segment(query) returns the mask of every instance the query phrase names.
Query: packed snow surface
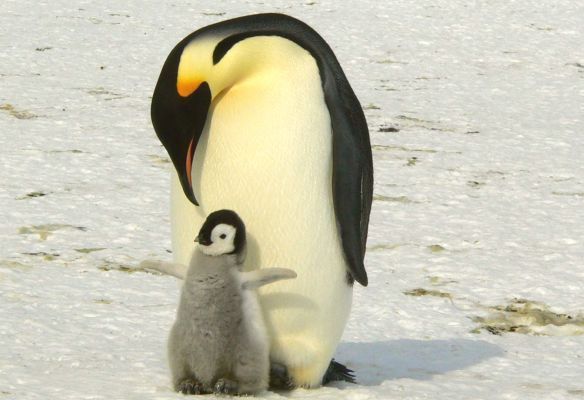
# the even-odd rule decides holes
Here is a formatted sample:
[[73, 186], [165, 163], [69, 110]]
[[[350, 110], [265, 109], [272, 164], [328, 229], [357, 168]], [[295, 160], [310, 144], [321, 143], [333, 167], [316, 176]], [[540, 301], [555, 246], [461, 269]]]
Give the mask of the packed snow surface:
[[353, 311], [335, 358], [356, 371], [359, 384], [336, 383], [322, 389], [262, 394], [266, 398], [359, 399], [584, 399], [584, 3], [580, 1], [365, 1], [359, 2], [307, 1], [59, 1], [4, 1], [0, 13], [0, 136], [2, 140], [0, 178], [0, 399], [182, 399], [171, 389], [165, 351], [167, 336], [175, 314], [179, 290], [176, 278], [133, 271], [143, 258], [170, 259], [169, 180], [171, 165], [150, 124], [149, 109], [152, 92], [165, 56], [180, 39], [201, 26], [240, 15], [262, 12], [282, 12], [300, 18], [320, 32], [334, 50], [364, 108], [371, 133], [375, 171], [375, 191], [366, 261], [370, 287], [355, 286]]

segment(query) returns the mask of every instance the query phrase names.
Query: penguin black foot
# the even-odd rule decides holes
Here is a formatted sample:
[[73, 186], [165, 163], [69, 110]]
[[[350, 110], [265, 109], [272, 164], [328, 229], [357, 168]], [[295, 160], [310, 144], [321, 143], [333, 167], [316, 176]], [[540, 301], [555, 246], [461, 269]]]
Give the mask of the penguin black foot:
[[327, 370], [324, 375], [322, 381], [322, 385], [325, 385], [331, 382], [336, 381], [342, 381], [351, 383], [355, 384], [356, 382], [354, 371], [348, 368], [344, 365], [335, 361], [336, 360], [332, 359]]
[[294, 384], [288, 373], [286, 366], [276, 363], [272, 363], [270, 367], [270, 371], [269, 388], [273, 390], [291, 390], [295, 388]]
[[176, 388], [176, 391], [185, 394], [194, 395], [207, 394], [211, 393], [202, 383], [195, 379], [191, 378], [187, 378], [179, 383]]
[[[269, 387], [273, 390], [291, 390], [297, 387], [289, 375], [287, 368], [283, 364], [272, 363], [270, 371], [270, 382]], [[354, 371], [339, 363], [332, 359], [322, 379], [322, 385], [325, 385], [331, 382], [337, 381], [341, 381], [355, 384], [356, 382]]]

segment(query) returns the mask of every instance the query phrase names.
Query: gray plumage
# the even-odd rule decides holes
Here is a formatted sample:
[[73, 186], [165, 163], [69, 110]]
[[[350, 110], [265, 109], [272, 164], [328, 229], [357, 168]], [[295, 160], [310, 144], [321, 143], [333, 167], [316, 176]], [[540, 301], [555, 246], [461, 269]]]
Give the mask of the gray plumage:
[[[267, 389], [269, 377], [269, 343], [256, 294], [252, 289], [278, 280], [292, 278], [297, 275], [291, 270], [276, 268], [247, 272], [240, 272], [245, 252], [245, 243], [238, 251], [226, 254], [212, 255], [212, 242], [203, 247], [202, 242], [194, 252], [185, 279], [175, 322], [170, 333], [168, 344], [168, 354], [174, 389], [183, 393], [196, 394], [213, 392], [235, 394], [252, 394]], [[219, 234], [213, 231], [212, 237], [218, 238]], [[218, 222], [214, 227], [226, 227]]]

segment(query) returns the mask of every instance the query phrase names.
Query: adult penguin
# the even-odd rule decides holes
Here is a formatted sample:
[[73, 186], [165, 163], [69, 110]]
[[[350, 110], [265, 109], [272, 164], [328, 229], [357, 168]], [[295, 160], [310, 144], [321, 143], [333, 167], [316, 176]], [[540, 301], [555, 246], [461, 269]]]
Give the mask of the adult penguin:
[[154, 128], [174, 164], [171, 195], [172, 242], [175, 262], [186, 265], [191, 254], [196, 230], [210, 213], [219, 209], [235, 209], [248, 226], [248, 254], [245, 268], [284, 267], [297, 271], [297, 279], [269, 285], [260, 290], [260, 300], [271, 339], [270, 357], [273, 364], [285, 367], [294, 386], [315, 387], [346, 372], [340, 364], [330, 362], [349, 315], [354, 280], [366, 287], [368, 278], [363, 264], [372, 197], [373, 173], [369, 134], [362, 108], [331, 49], [320, 35], [303, 22], [282, 14], [258, 14], [227, 20], [200, 29], [184, 38], [170, 53], [163, 67], [153, 95], [151, 113]]

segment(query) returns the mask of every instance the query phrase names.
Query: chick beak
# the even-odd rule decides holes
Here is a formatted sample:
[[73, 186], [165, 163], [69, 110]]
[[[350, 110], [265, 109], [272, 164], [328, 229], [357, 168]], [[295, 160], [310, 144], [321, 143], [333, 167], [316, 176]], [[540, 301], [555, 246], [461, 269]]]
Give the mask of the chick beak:
[[208, 246], [212, 244], [213, 242], [209, 239], [202, 238], [199, 236], [197, 236], [194, 241], [196, 243], [198, 243], [203, 246]]

